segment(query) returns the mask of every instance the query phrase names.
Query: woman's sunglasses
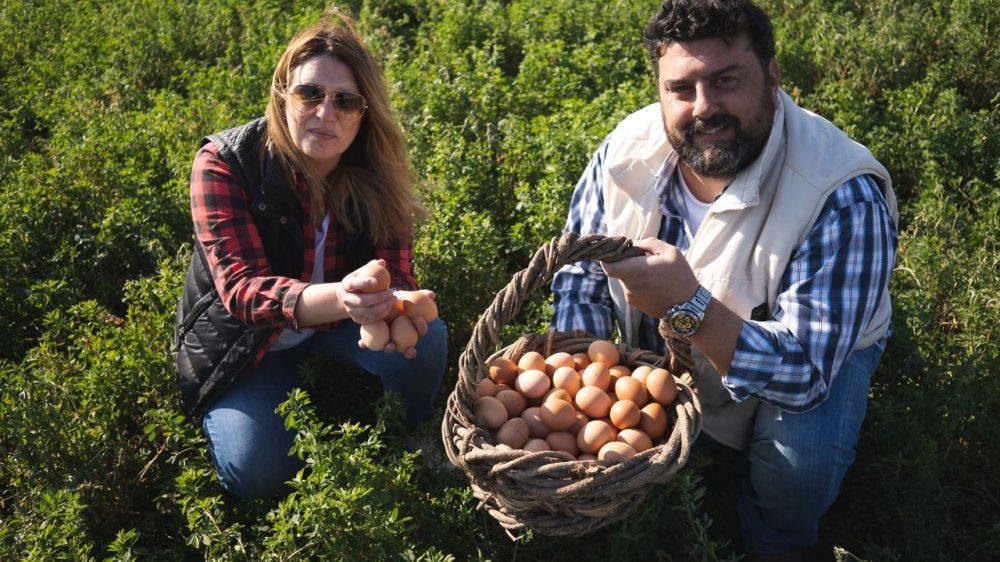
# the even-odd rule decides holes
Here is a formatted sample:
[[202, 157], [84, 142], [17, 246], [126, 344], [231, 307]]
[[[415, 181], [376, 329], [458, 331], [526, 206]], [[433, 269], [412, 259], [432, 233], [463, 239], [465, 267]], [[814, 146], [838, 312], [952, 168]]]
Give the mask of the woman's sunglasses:
[[346, 118], [354, 120], [360, 118], [364, 113], [367, 107], [366, 99], [359, 93], [343, 90], [337, 90], [329, 91], [320, 86], [312, 84], [301, 84], [294, 87], [291, 91], [291, 99], [294, 107], [302, 113], [316, 110], [329, 97], [335, 110]]

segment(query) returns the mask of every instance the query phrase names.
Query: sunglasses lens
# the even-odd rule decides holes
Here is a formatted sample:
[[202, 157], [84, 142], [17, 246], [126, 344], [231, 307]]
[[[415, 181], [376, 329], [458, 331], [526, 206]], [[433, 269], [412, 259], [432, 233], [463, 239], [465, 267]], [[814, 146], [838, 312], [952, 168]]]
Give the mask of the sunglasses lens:
[[325, 91], [321, 88], [317, 86], [309, 84], [303, 84], [295, 87], [292, 92], [292, 95], [297, 104], [304, 109], [310, 110], [315, 108], [323, 102], [325, 95]]
[[339, 91], [334, 94], [333, 99], [334, 106], [339, 110], [349, 115], [359, 115], [364, 111], [366, 104], [364, 98], [359, 94], [347, 91]]

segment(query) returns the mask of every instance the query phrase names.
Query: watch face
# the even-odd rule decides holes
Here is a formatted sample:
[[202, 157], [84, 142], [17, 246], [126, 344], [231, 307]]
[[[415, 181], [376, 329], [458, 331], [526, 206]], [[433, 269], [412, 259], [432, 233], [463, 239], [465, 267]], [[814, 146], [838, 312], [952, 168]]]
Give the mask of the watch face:
[[681, 313], [671, 317], [671, 323], [674, 331], [683, 336], [691, 335], [695, 332], [698, 326], [697, 318], [687, 313]]

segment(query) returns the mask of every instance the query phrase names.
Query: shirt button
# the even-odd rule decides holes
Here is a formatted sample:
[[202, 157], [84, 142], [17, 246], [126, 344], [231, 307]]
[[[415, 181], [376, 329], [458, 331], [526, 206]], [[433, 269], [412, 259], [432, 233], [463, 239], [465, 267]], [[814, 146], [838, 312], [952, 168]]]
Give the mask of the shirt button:
[[257, 206], [260, 211], [265, 211], [267, 207], [265, 203], [259, 203], [258, 206]]
[[287, 217], [283, 216], [281, 218], [280, 216], [279, 222], [283, 225], [287, 224], [288, 220]]

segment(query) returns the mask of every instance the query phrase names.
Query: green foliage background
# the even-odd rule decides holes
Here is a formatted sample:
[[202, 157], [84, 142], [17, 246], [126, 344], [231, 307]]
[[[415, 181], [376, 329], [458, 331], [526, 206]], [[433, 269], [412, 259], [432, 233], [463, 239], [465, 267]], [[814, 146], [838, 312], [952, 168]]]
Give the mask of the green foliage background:
[[[284, 410], [300, 433], [298, 452], [311, 463], [282, 502], [239, 503], [221, 494], [199, 433], [180, 417], [167, 345], [192, 238], [186, 196], [190, 162], [200, 137], [261, 115], [272, 69], [292, 33], [319, 15], [323, 2], [9, 0], [0, 7], [0, 548], [0, 559], [403, 559], [717, 559], [737, 554], [734, 459], [699, 458], [670, 485], [656, 488], [634, 518], [582, 541], [532, 537], [514, 544], [479, 510], [461, 478], [404, 453], [394, 431], [398, 408], [383, 407], [377, 420], [345, 424], [322, 403], [330, 366], [314, 365], [317, 395], [295, 394]], [[998, 368], [1000, 195], [1000, 5], [997, 0], [845, 1], [764, 1], [774, 20], [784, 87], [804, 106], [829, 118], [871, 149], [894, 174], [902, 214], [900, 254], [892, 282], [895, 336], [875, 377], [858, 459], [822, 528], [823, 539], [871, 560], [992, 560], [1000, 556], [1000, 372]], [[451, 332], [452, 366], [480, 312], [539, 245], [561, 230], [570, 194], [590, 154], [621, 117], [655, 99], [639, 37], [656, 2], [557, 0], [462, 2], [458, 0], [357, 0], [348, 3], [384, 70], [430, 213], [415, 242], [419, 280], [436, 291]], [[509, 334], [544, 326], [551, 306], [542, 294]]]

